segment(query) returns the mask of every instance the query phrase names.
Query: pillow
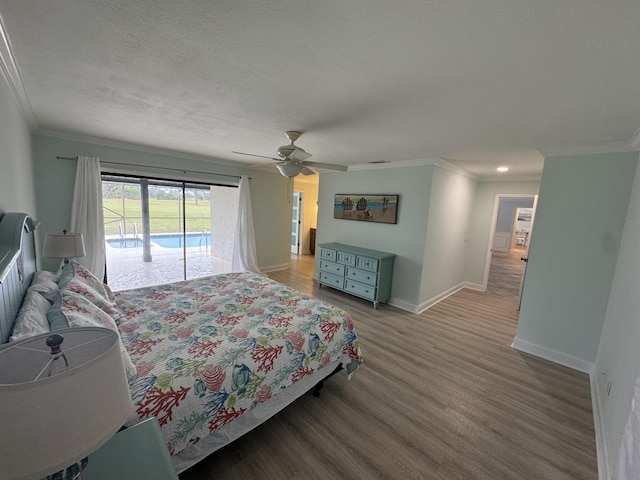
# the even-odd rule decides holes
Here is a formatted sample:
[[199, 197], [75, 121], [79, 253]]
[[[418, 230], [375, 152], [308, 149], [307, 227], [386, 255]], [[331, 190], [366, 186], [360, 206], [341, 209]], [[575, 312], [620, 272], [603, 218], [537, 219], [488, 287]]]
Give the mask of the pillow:
[[[115, 307], [115, 298], [112, 302], [105, 294], [107, 290], [101, 287], [100, 291], [96, 290], [91, 282], [86, 282], [81, 276], [74, 276], [61, 291], [64, 293], [69, 293], [79, 295], [85, 298], [110, 316], [117, 315], [117, 311]], [[107, 295], [112, 295], [109, 288]]]
[[71, 261], [62, 268], [58, 281], [59, 290], [66, 290], [83, 296], [110, 315], [115, 314], [115, 298], [112, 291], [107, 285], [103, 283], [82, 265], [74, 261]]
[[50, 329], [47, 319], [47, 313], [51, 305], [47, 299], [35, 291], [27, 291], [22, 306], [17, 315], [10, 341], [14, 341], [23, 338], [44, 333], [48, 333]]
[[110, 288], [88, 270], [84, 266], [73, 260], [72, 260], [62, 268], [58, 281], [59, 288], [61, 289], [65, 288], [70, 281], [74, 279], [93, 289], [104, 297], [106, 301], [114, 302], [115, 298]]
[[121, 352], [126, 375], [130, 383], [137, 377], [136, 369], [131, 360], [122, 342], [118, 328], [113, 318], [100, 308], [94, 304], [88, 299], [80, 295], [65, 290], [59, 292], [56, 299], [47, 314], [47, 317], [51, 331], [58, 331], [75, 327], [101, 327], [110, 329], [114, 331], [118, 334]]
[[43, 271], [39, 271], [34, 274], [29, 290], [38, 292], [51, 303], [54, 301], [58, 291], [57, 276], [51, 272]]
[[44, 270], [40, 270], [40, 271], [35, 272], [34, 277], [31, 283], [35, 283], [45, 281], [43, 282], [51, 281], [57, 283], [58, 279], [58, 275], [52, 272]]

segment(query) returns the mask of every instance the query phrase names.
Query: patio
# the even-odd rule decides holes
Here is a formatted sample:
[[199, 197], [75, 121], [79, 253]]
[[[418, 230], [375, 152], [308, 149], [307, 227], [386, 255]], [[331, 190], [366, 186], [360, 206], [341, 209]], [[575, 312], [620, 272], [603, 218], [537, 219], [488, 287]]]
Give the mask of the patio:
[[[184, 252], [182, 248], [166, 248], [152, 244], [151, 249], [152, 262], [143, 261], [143, 247], [115, 248], [105, 241], [107, 264], [107, 273], [108, 283], [112, 290], [117, 291], [184, 280]], [[194, 278], [229, 272], [231, 271], [231, 261], [212, 256], [211, 248], [205, 247], [186, 247], [187, 267], [187, 278]]]

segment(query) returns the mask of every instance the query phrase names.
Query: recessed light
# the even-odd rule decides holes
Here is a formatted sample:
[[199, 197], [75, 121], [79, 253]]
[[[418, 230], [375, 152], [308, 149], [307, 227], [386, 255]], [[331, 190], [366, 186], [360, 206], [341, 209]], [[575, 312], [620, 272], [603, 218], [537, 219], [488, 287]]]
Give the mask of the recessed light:
[[509, 167], [505, 166], [501, 166], [497, 168], [497, 171], [500, 172], [505, 172], [509, 171]]

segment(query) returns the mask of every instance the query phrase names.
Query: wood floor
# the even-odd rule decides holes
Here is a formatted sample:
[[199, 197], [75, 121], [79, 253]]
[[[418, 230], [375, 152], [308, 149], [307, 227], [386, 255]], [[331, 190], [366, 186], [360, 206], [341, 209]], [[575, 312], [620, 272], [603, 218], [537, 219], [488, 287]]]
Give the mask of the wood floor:
[[520, 259], [526, 255], [525, 247], [519, 246], [514, 246], [510, 252], [493, 252], [487, 288], [488, 292], [497, 295], [509, 298], [518, 298], [525, 263]]
[[595, 441], [588, 376], [516, 351], [510, 347], [517, 326], [516, 296], [462, 290], [417, 316], [383, 304], [375, 311], [370, 303], [325, 287], [320, 289], [312, 281], [313, 257], [294, 257], [293, 269], [269, 274], [272, 278], [340, 306], [352, 315], [361, 340], [365, 363], [349, 382], [341, 373], [329, 379], [318, 399], [308, 394], [247, 435], [215, 453], [180, 476], [181, 480], [272, 479], [547, 479], [597, 479]]

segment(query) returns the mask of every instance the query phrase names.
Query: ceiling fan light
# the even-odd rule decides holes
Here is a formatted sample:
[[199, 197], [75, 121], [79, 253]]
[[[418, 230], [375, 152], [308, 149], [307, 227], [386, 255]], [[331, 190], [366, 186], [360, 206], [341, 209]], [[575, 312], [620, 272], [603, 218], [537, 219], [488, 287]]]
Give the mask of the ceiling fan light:
[[277, 168], [284, 177], [292, 178], [296, 176], [302, 171], [303, 167], [299, 165], [292, 163], [283, 163], [275, 165]]

